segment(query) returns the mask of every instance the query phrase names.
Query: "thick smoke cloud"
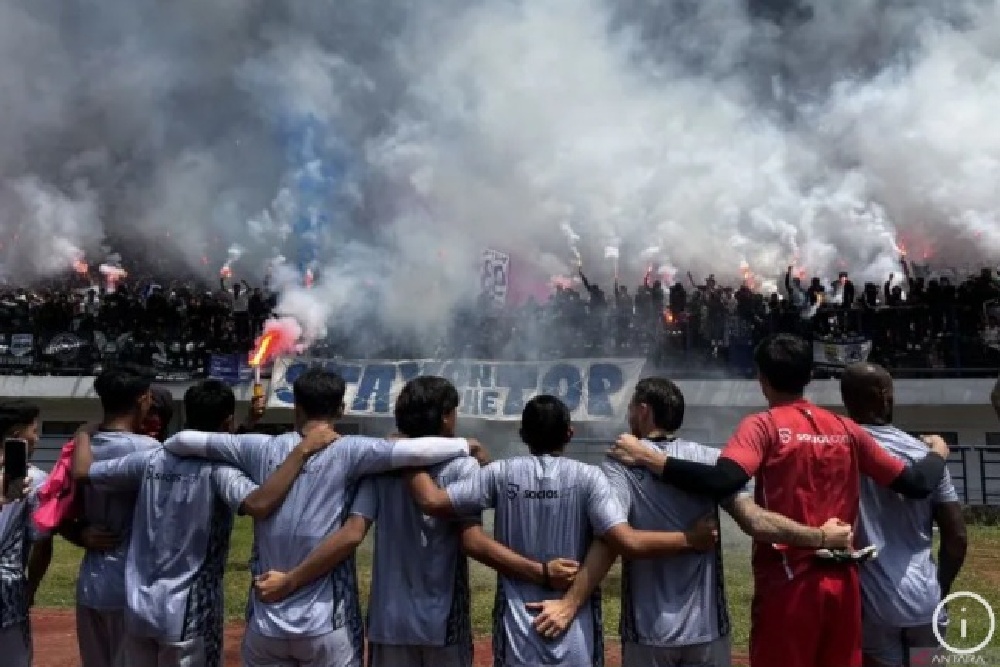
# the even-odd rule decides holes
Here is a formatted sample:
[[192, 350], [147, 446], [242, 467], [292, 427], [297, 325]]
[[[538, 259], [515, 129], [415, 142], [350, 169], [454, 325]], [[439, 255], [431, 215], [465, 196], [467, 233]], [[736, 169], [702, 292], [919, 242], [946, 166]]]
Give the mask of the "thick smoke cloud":
[[[282, 131], [304, 116], [326, 128], [326, 147], [344, 163], [328, 196], [329, 222], [320, 237], [319, 282], [311, 291], [285, 280], [283, 307], [315, 334], [327, 323], [378, 321], [428, 334], [478, 291], [477, 260], [484, 247], [510, 251], [517, 269], [547, 278], [574, 273], [577, 252], [588, 275], [607, 285], [617, 269], [624, 283], [637, 282], [650, 264], [738, 280], [745, 267], [764, 279], [777, 277], [790, 263], [827, 278], [846, 268], [857, 278], [881, 278], [896, 269], [899, 249], [947, 267], [996, 262], [1000, 252], [1000, 131], [991, 114], [1000, 101], [1000, 14], [994, 2], [967, 2], [947, 11], [905, 0], [847, 0], [837, 3], [599, 0], [278, 3], [249, 0], [73, 3], [0, 1], [0, 223], [5, 271], [20, 281], [54, 274], [72, 262], [75, 248], [92, 257], [107, 234], [149, 246], [210, 278], [219, 268], [201, 262], [210, 241], [245, 249], [237, 270], [262, 275], [269, 257], [296, 255], [294, 177]], [[606, 258], [608, 246], [619, 249], [617, 262]]]

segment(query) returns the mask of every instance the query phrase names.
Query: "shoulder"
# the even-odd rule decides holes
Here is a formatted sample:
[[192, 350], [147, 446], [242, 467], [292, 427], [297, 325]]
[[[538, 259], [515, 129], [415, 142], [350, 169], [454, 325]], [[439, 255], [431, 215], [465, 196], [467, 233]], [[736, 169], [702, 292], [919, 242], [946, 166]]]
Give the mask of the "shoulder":
[[470, 456], [466, 456], [456, 458], [441, 464], [437, 467], [436, 473], [442, 479], [446, 479], [450, 481], [462, 479], [478, 473], [482, 469], [476, 459]]
[[895, 427], [873, 427], [864, 426], [859, 427], [870, 435], [880, 447], [890, 454], [902, 459], [915, 460], [923, 458], [929, 451], [926, 445], [917, 438]]
[[685, 440], [676, 440], [667, 447], [668, 454], [673, 457], [698, 463], [713, 464], [718, 460], [722, 452], [717, 448]]
[[134, 434], [130, 440], [133, 447], [137, 450], [149, 450], [160, 449], [163, 445], [157, 440], [146, 435]]

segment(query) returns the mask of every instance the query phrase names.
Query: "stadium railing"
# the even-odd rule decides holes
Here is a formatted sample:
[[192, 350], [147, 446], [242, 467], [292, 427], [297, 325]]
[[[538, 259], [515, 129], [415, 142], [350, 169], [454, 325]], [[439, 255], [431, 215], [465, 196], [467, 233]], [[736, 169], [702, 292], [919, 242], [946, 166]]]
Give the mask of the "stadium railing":
[[980, 461], [981, 490], [983, 505], [990, 506], [1000, 506], [1000, 448], [990, 447], [983, 447], [978, 450]]

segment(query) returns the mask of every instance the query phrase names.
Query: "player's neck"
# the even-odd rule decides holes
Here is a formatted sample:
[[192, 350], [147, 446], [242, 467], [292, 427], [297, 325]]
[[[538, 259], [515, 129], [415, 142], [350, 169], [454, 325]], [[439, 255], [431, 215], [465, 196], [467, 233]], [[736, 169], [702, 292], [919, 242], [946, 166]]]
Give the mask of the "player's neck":
[[536, 450], [529, 449], [529, 453], [533, 456], [540, 457], [545, 456], [558, 457], [563, 456], [564, 451], [563, 449], [555, 450], [548, 450], [544, 451]]
[[331, 428], [335, 428], [335, 422], [331, 419], [318, 419], [314, 420], [307, 420], [299, 427], [298, 431], [303, 437], [308, 435], [309, 432], [319, 427], [323, 427], [327, 426]]
[[111, 431], [126, 432], [134, 430], [133, 429], [135, 419], [130, 415], [122, 416], [109, 416], [104, 419], [100, 426], [100, 431]]
[[672, 439], [675, 437], [673, 432], [668, 432], [667, 430], [655, 428], [640, 436], [641, 439], [650, 440], [667, 440]]
[[769, 401], [769, 406], [773, 408], [798, 402], [804, 400], [804, 396], [801, 394], [777, 394], [777, 393], [768, 397]]

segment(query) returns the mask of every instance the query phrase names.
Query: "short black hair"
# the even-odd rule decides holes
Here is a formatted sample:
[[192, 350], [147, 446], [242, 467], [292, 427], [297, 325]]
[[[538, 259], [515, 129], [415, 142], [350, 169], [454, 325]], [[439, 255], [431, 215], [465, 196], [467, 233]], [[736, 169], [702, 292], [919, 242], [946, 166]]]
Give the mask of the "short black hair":
[[0, 403], [0, 438], [5, 438], [10, 437], [11, 432], [20, 427], [26, 427], [39, 418], [40, 414], [40, 408], [33, 404], [20, 400], [13, 400]]
[[778, 334], [767, 338], [758, 345], [754, 354], [754, 361], [759, 373], [775, 391], [785, 394], [801, 395], [812, 378], [814, 360], [812, 345], [801, 337], [790, 334]]
[[520, 432], [521, 440], [534, 452], [550, 452], [562, 450], [569, 441], [569, 432], [571, 425], [571, 413], [564, 402], [552, 395], [539, 395], [528, 401], [522, 413]]
[[219, 430], [226, 419], [234, 415], [236, 410], [236, 398], [232, 389], [222, 381], [209, 379], [198, 383], [189, 388], [185, 393], [184, 400], [186, 427], [195, 430], [209, 432], [215, 432]]
[[441, 435], [444, 418], [459, 406], [459, 395], [454, 385], [444, 377], [430, 376], [422, 376], [409, 381], [402, 389], [397, 399], [394, 412], [397, 430], [410, 438]]
[[653, 378], [641, 379], [635, 388], [632, 401], [636, 404], [647, 404], [652, 411], [655, 427], [671, 432], [677, 431], [683, 423], [685, 411], [685, 401], [682, 393], [677, 385], [668, 378]]
[[94, 382], [94, 389], [101, 401], [105, 415], [116, 416], [124, 415], [133, 410], [139, 398], [149, 390], [151, 385], [149, 379], [129, 371], [118, 369], [109, 369], [97, 376]]
[[293, 382], [293, 395], [294, 405], [301, 409], [306, 419], [334, 419], [340, 416], [346, 389], [345, 381], [339, 375], [334, 372], [315, 367], [307, 370]]

